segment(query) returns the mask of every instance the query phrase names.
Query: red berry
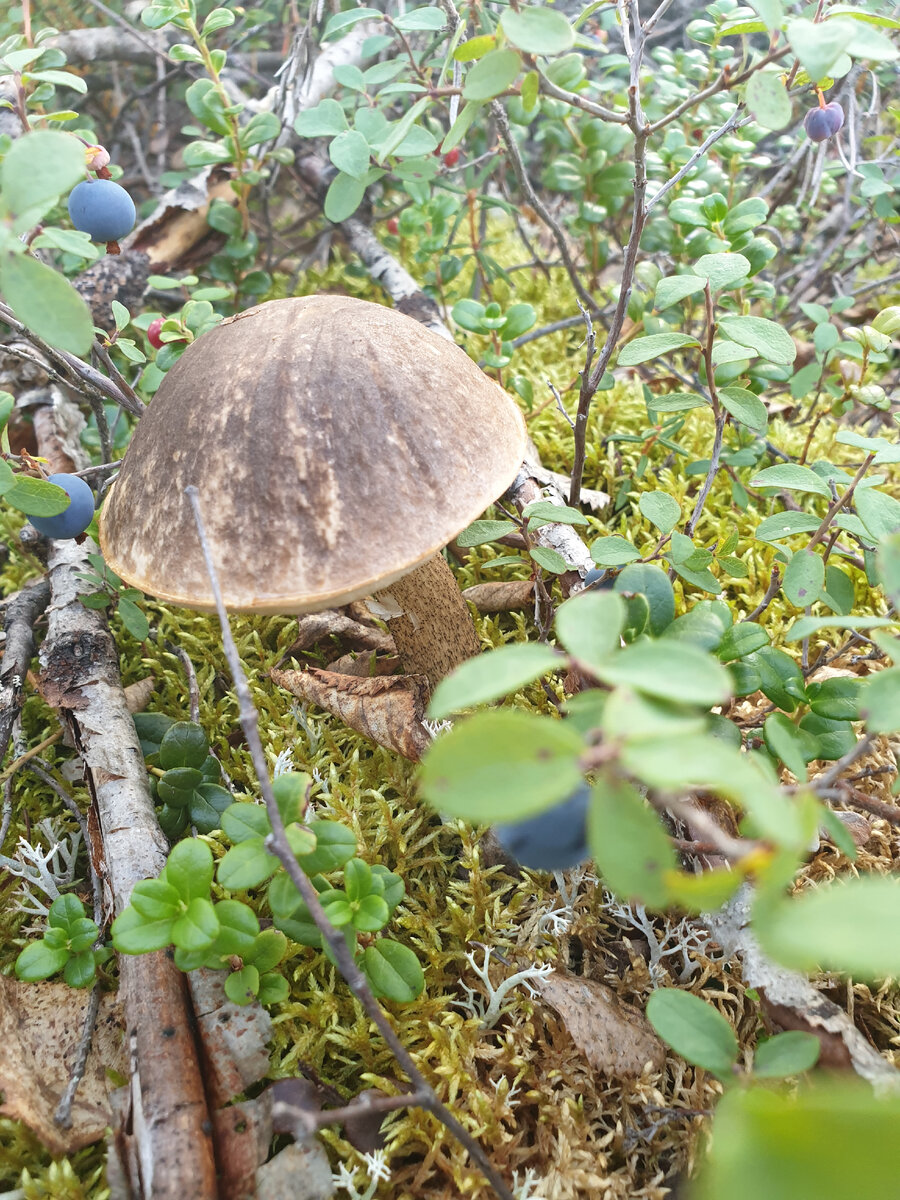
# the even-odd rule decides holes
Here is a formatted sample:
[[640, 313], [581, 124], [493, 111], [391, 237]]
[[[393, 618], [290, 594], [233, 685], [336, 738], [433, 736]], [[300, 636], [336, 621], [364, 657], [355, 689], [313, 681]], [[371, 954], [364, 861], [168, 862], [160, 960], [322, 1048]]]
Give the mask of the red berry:
[[392, 235], [397, 235], [399, 232], [399, 225], [396, 218], [390, 218], [386, 224], [387, 232]]
[[448, 167], [453, 167], [458, 163], [460, 156], [459, 149], [455, 148], [449, 151], [443, 158], [444, 165]]
[[161, 348], [164, 344], [160, 337], [160, 333], [163, 323], [163, 318], [160, 317], [153, 320], [147, 329], [147, 334], [148, 340], [153, 347], [157, 349]]

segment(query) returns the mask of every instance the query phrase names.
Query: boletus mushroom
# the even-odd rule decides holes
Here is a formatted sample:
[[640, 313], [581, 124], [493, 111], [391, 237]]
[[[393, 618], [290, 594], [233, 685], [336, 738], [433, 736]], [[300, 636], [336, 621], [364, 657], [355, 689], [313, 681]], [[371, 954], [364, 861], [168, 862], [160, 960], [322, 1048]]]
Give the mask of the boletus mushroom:
[[425, 674], [432, 684], [479, 649], [470, 613], [440, 550], [505, 490], [521, 465], [526, 437], [523, 419], [514, 402], [456, 346], [403, 314], [370, 302], [326, 295], [270, 301], [224, 321], [192, 344], [168, 373], [136, 430], [101, 516], [100, 537], [105, 560], [129, 584], [169, 602], [207, 611], [215, 605], [185, 487], [197, 485], [227, 609], [263, 613], [312, 612], [374, 595], [393, 635], [405, 672]]

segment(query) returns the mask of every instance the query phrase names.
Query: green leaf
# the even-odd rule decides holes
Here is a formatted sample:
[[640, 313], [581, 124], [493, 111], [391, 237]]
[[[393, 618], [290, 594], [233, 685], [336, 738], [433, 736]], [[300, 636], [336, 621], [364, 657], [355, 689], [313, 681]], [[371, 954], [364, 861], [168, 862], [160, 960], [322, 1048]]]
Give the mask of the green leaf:
[[370, 166], [370, 152], [369, 145], [365, 137], [355, 130], [344, 130], [333, 139], [329, 146], [329, 156], [333, 164], [339, 169], [356, 180], [363, 180]]
[[819, 518], [811, 514], [788, 510], [783, 512], [776, 513], [762, 521], [756, 531], [756, 537], [764, 541], [775, 542], [800, 533], [807, 533], [816, 530], [821, 522]]
[[187, 903], [197, 897], [208, 897], [213, 875], [214, 865], [211, 851], [208, 845], [201, 840], [191, 838], [178, 843], [169, 854], [165, 870], [165, 879], [178, 893], [181, 899]]
[[17, 217], [33, 209], [45, 210], [58, 196], [74, 187], [85, 175], [85, 153], [83, 144], [73, 135], [49, 130], [38, 130], [26, 134], [13, 142], [0, 165], [0, 191], [10, 213]]
[[812, 712], [819, 716], [832, 720], [853, 721], [861, 719], [860, 708], [865, 680], [856, 677], [850, 678], [835, 677], [818, 682], [809, 682], [806, 686], [807, 695]]
[[360, 932], [369, 933], [380, 931], [387, 924], [390, 918], [390, 911], [383, 897], [375, 895], [368, 895], [360, 900], [356, 906], [352, 916], [352, 926]]
[[661, 279], [657, 286], [654, 301], [654, 305], [658, 310], [662, 311], [687, 297], [703, 290], [705, 285], [704, 279], [692, 274], [685, 274]]
[[590, 546], [591, 558], [597, 565], [605, 567], [624, 565], [640, 558], [640, 552], [626, 539], [618, 535], [610, 535], [596, 539]]
[[900, 881], [894, 877], [869, 875], [818, 886], [788, 900], [760, 896], [754, 906], [756, 935], [764, 951], [778, 961], [802, 971], [831, 970], [848, 973], [858, 980], [872, 981], [900, 974]]
[[672, 621], [675, 613], [674, 591], [665, 571], [656, 565], [634, 563], [624, 567], [615, 580], [614, 590], [620, 594], [639, 593], [646, 596], [650, 610], [648, 630], [653, 636], [659, 636]]
[[207, 949], [212, 946], [219, 932], [219, 924], [214, 907], [209, 898], [197, 896], [189, 904], [186, 911], [172, 923], [172, 940], [176, 946], [186, 951], [198, 951]]
[[807, 776], [806, 763], [816, 757], [816, 748], [814, 742], [799, 729], [783, 712], [770, 713], [764, 722], [763, 735], [766, 747], [775, 757], [781, 760], [800, 782], [805, 782]]
[[6, 252], [0, 260], [0, 293], [18, 318], [33, 332], [55, 347], [79, 355], [87, 355], [94, 341], [93, 320], [87, 304], [63, 276], [26, 253]]
[[574, 30], [562, 13], [546, 7], [532, 6], [517, 10], [505, 9], [499, 23], [509, 41], [521, 50], [530, 53], [542, 55], [555, 55], [567, 52], [574, 44]]
[[420, 768], [420, 787], [426, 801], [445, 813], [477, 824], [516, 821], [544, 811], [567, 797], [583, 782], [577, 759], [584, 747], [580, 736], [563, 722], [516, 710], [498, 710], [476, 714], [436, 740], [426, 752]]
[[254, 912], [247, 905], [235, 900], [224, 900], [215, 904], [215, 914], [219, 924], [219, 929], [213, 948], [215, 953], [223, 957], [235, 955], [244, 958], [251, 950], [260, 932], [259, 922]]
[[275, 968], [282, 960], [287, 950], [287, 940], [284, 934], [276, 930], [270, 928], [259, 932], [246, 956], [246, 961], [253, 963], [261, 973], [267, 972]]
[[578, 510], [565, 505], [558, 505], [550, 501], [538, 500], [530, 503], [522, 511], [522, 515], [530, 519], [529, 528], [537, 528], [542, 523], [559, 523], [575, 526], [588, 524], [587, 518]]
[[874, 488], [866, 487], [857, 490], [854, 497], [856, 512], [868, 531], [876, 541], [881, 541], [900, 531], [900, 501], [893, 496]]
[[708, 279], [711, 291], [715, 292], [722, 289], [743, 285], [751, 269], [750, 261], [742, 254], [727, 252], [702, 255], [693, 265], [692, 269], [696, 275]]
[[95, 956], [90, 950], [86, 949], [69, 958], [64, 968], [63, 977], [66, 984], [71, 987], [82, 988], [90, 986], [95, 979], [96, 967]]
[[114, 946], [119, 953], [136, 954], [147, 953], [162, 949], [171, 943], [172, 918], [153, 920], [143, 917], [135, 908], [128, 906], [115, 919], [110, 930]]
[[367, 947], [363, 955], [362, 967], [376, 996], [400, 1003], [410, 1002], [424, 991], [424, 975], [418, 959], [412, 950], [388, 938], [380, 938]]
[[860, 697], [860, 707], [866, 719], [866, 728], [871, 733], [893, 733], [900, 730], [900, 667], [892, 667], [874, 673], [863, 684]]
[[716, 650], [717, 655], [721, 661], [726, 662], [738, 659], [769, 644], [769, 635], [762, 627], [755, 623], [747, 621], [736, 624], [725, 632]]
[[324, 214], [328, 220], [337, 223], [347, 219], [358, 209], [364, 198], [366, 187], [365, 183], [343, 172], [339, 172], [329, 186], [324, 203]]
[[348, 128], [347, 120], [343, 109], [337, 101], [329, 98], [321, 101], [315, 107], [304, 110], [295, 119], [294, 130], [301, 137], [335, 136]]
[[466, 661], [438, 684], [428, 708], [430, 719], [439, 720], [461, 709], [490, 701], [515, 692], [548, 672], [563, 666], [564, 662], [558, 654], [548, 646], [534, 643], [523, 643], [506, 646]]
[[135, 884], [129, 900], [130, 906], [142, 917], [149, 921], [158, 921], [173, 920], [181, 910], [182, 904], [179, 894], [176, 889], [162, 879], [147, 879]]
[[818, 1060], [821, 1046], [819, 1040], [814, 1034], [797, 1031], [791, 1031], [775, 1035], [759, 1045], [754, 1055], [753, 1075], [763, 1078], [781, 1078], [800, 1074], [813, 1067]]
[[328, 21], [322, 36], [322, 42], [327, 41], [342, 35], [353, 26], [361, 21], [371, 19], [379, 21], [383, 19], [383, 13], [373, 8], [360, 7], [333, 14]]
[[406, 32], [425, 31], [435, 32], [447, 26], [447, 17], [442, 10], [432, 7], [421, 7], [393, 18], [394, 27]]
[[681, 506], [668, 492], [654, 491], [641, 494], [639, 501], [639, 510], [661, 533], [666, 534], [670, 533], [681, 517]]
[[355, 834], [345, 826], [337, 822], [322, 819], [309, 822], [308, 828], [316, 838], [316, 848], [312, 853], [298, 857], [298, 861], [306, 874], [312, 876], [325, 873], [340, 867], [356, 854], [357, 842]]
[[243, 890], [257, 886], [272, 876], [279, 866], [278, 858], [264, 851], [262, 838], [249, 838], [230, 848], [218, 863], [217, 878], [220, 885], [230, 891]]
[[746, 101], [752, 113], [763, 128], [771, 130], [780, 130], [789, 124], [792, 116], [792, 105], [782, 76], [772, 71], [758, 71], [749, 78], [746, 90]]
[[[443, 142], [440, 151], [445, 154], [460, 144], [482, 109], [482, 102], [468, 101], [461, 109]], [[472, 43], [464, 43], [468, 46]]]
[[787, 365], [793, 362], [797, 352], [795, 343], [783, 327], [768, 319], [749, 316], [723, 316], [719, 322], [719, 329], [734, 342], [753, 349], [770, 362]]
[[714, 1007], [690, 992], [669, 988], [660, 988], [651, 995], [647, 1005], [646, 1016], [658, 1034], [678, 1054], [689, 1062], [726, 1078], [730, 1076], [738, 1055], [739, 1047], [731, 1025]]
[[600, 778], [594, 786], [588, 816], [588, 839], [594, 861], [605, 882], [618, 897], [661, 910], [670, 900], [665, 878], [667, 872], [677, 870], [676, 854], [657, 816], [648, 806], [633, 786], [622, 781]]
[[521, 69], [522, 63], [519, 53], [511, 49], [501, 49], [491, 51], [478, 61], [469, 70], [464, 78], [463, 100], [482, 102], [493, 98], [506, 90], [516, 79]]
[[795, 552], [785, 570], [783, 581], [783, 591], [792, 604], [799, 608], [804, 608], [814, 603], [818, 598], [824, 584], [825, 574], [825, 564], [823, 558], [817, 552], [804, 549]]
[[191, 768], [198, 770], [203, 766], [209, 753], [208, 741], [201, 727], [197, 723], [181, 721], [170, 726], [166, 731], [160, 744], [159, 755], [159, 765], [166, 771], [179, 768]]
[[257, 998], [260, 1004], [267, 1007], [287, 1000], [290, 993], [290, 986], [288, 980], [281, 974], [274, 972], [267, 972], [260, 977]]
[[707, 707], [725, 702], [732, 694], [730, 675], [722, 665], [691, 644], [673, 639], [633, 643], [606, 661], [594, 665], [595, 674], [604, 682], [615, 685], [623, 684], [652, 696]]
[[823, 478], [809, 467], [788, 463], [783, 463], [763, 469], [755, 474], [750, 481], [751, 486], [776, 488], [820, 495], [830, 499], [831, 495], [828, 485]]
[[807, 18], [795, 18], [787, 22], [786, 33], [791, 48], [814, 84], [825, 78], [852, 41], [858, 29], [853, 21], [840, 17], [815, 23]]
[[711, 1153], [700, 1174], [695, 1200], [760, 1200], [811, 1200], [816, 1197], [847, 1200], [860, 1195], [860, 1181], [864, 1179], [866, 1197], [891, 1197], [900, 1171], [900, 1144], [894, 1135], [900, 1116], [900, 1100], [895, 1096], [877, 1093], [869, 1084], [836, 1073], [825, 1081], [786, 1092], [760, 1087], [732, 1089], [716, 1107], [716, 1135]]
[[556, 614], [555, 625], [557, 636], [569, 653], [590, 670], [607, 660], [619, 647], [619, 636], [625, 616], [625, 606], [620, 596], [611, 591], [586, 591], [574, 596], [561, 605]]
[[311, 782], [310, 775], [300, 772], [285, 772], [272, 780], [272, 790], [283, 822], [288, 825], [301, 819], [306, 801], [307, 792]]
[[768, 422], [768, 412], [764, 403], [754, 394], [746, 389], [738, 387], [728, 387], [718, 389], [718, 396], [724, 408], [739, 422], [755, 432], [764, 433]]
[[247, 802], [237, 802], [230, 805], [223, 814], [221, 827], [231, 842], [235, 844], [254, 838], [262, 839], [269, 835], [271, 827], [265, 806]]
[[780, 30], [784, 17], [783, 7], [780, 0], [748, 0], [749, 5], [762, 19], [767, 29], [771, 31]]
[[227, 978], [224, 986], [225, 994], [231, 1002], [242, 1006], [249, 1004], [256, 998], [260, 983], [259, 969], [252, 965], [247, 965], [239, 970], [231, 973]]
[[554, 574], [563, 574], [570, 569], [564, 558], [556, 551], [550, 548], [541, 546], [533, 546], [529, 552], [532, 559], [545, 570]]
[[481, 520], [473, 523], [461, 532], [456, 539], [457, 545], [463, 548], [468, 548], [494, 541], [507, 534], [518, 531], [514, 522], [507, 520]]
[[683, 334], [657, 334], [637, 338], [625, 345], [619, 353], [618, 366], [630, 366], [637, 365], [686, 346], [699, 346], [697, 339]]
[[16, 977], [25, 982], [34, 982], [46, 979], [64, 967], [71, 955], [67, 947], [55, 949], [47, 945], [43, 938], [26, 946], [17, 957], [15, 964]]
[[416, 101], [406, 112], [400, 120], [390, 127], [386, 139], [376, 148], [378, 160], [382, 161], [396, 150], [405, 139], [420, 115], [425, 111], [430, 101], [430, 97], [426, 96]]
[[805, 617], [797, 619], [784, 636], [786, 641], [796, 641], [803, 640], [819, 630], [825, 628], [848, 629], [868, 629], [889, 627], [898, 624], [895, 619], [878, 617], [854, 616], [847, 617], [832, 616], [823, 618]]

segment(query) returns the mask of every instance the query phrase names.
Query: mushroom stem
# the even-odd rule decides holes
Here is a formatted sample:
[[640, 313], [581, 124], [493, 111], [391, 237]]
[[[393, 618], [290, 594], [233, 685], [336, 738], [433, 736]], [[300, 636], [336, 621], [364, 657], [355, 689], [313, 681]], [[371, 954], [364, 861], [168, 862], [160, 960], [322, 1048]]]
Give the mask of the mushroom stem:
[[375, 592], [376, 601], [391, 610], [399, 609], [395, 616], [386, 616], [405, 673], [426, 675], [432, 688], [455, 667], [481, 651], [470, 611], [445, 560], [439, 553], [382, 591]]

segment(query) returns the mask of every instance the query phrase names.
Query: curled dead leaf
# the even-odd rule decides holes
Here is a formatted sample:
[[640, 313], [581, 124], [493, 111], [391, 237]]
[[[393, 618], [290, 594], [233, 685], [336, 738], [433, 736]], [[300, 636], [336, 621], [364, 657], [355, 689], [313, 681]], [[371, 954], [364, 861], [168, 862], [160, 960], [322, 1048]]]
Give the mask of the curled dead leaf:
[[534, 602], [534, 585], [530, 580], [518, 581], [492, 582], [473, 586], [463, 591], [463, 597], [477, 608], [479, 612], [490, 613], [495, 612], [514, 611], [532, 607]]
[[614, 1078], [635, 1078], [642, 1074], [647, 1064], [655, 1071], [661, 1070], [665, 1062], [665, 1047], [642, 1012], [620, 1000], [613, 989], [596, 981], [559, 972], [530, 981], [543, 1000], [557, 1011], [571, 1037], [594, 1069]]
[[424, 675], [361, 678], [311, 668], [305, 671], [282, 671], [272, 668], [270, 675], [274, 682], [299, 698], [315, 704], [343, 720], [352, 729], [380, 745], [396, 752], [413, 761], [418, 761], [432, 739], [423, 723], [429, 696], [429, 682]]

